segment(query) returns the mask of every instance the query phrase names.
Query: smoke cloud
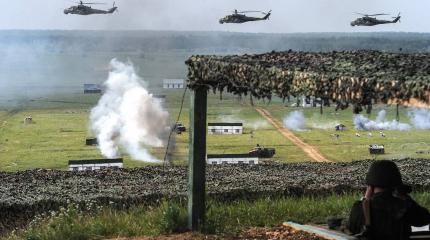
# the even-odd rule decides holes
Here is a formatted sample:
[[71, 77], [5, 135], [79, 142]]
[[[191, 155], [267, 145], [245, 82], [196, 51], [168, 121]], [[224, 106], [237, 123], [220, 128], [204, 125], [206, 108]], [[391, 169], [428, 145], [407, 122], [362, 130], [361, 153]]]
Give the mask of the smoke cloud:
[[270, 126], [270, 124], [265, 120], [259, 119], [249, 120], [245, 120], [237, 116], [240, 112], [241, 111], [232, 111], [232, 115], [222, 115], [218, 116], [218, 120], [222, 122], [236, 123], [244, 123], [245, 126], [254, 130], [255, 131], [259, 129], [266, 128]]
[[426, 130], [430, 129], [430, 111], [427, 109], [414, 109], [410, 111], [409, 110], [408, 115], [409, 117], [411, 122], [417, 130], [418, 129]]
[[357, 130], [371, 131], [372, 130], [395, 130], [406, 131], [411, 129], [410, 125], [405, 123], [401, 123], [395, 120], [389, 121], [386, 120], [386, 112], [385, 110], [381, 110], [380, 112], [379, 110], [377, 117], [374, 121], [367, 118], [360, 114], [361, 115], [355, 115], [353, 119], [353, 122]]
[[289, 129], [299, 131], [303, 131], [305, 126], [305, 117], [302, 111], [294, 111], [290, 113], [289, 114], [288, 116], [284, 118], [283, 122], [285, 127]]
[[114, 158], [120, 156], [120, 151], [125, 151], [134, 159], [149, 162], [158, 162], [158, 160], [149, 153], [147, 147], [163, 147], [163, 142], [160, 136], [163, 136], [169, 128], [168, 120], [170, 115], [163, 109], [160, 102], [154, 99], [152, 95], [145, 88], [142, 81], [136, 73], [131, 63], [123, 63], [113, 59], [110, 63], [112, 70], [109, 74], [108, 78], [104, 84], [105, 88], [105, 92], [99, 101], [96, 107], [93, 108], [90, 115], [91, 128], [97, 136], [101, 153], [108, 158]]

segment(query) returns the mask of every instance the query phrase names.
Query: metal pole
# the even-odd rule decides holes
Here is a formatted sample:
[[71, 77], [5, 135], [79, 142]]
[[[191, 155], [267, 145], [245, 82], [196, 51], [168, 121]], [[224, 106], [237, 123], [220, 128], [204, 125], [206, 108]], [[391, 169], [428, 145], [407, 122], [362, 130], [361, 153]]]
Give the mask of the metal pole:
[[399, 111], [399, 104], [397, 104], [396, 107], [396, 120], [399, 121], [400, 120]]
[[190, 120], [189, 160], [188, 173], [188, 226], [190, 230], [195, 231], [199, 230], [205, 219], [205, 184], [206, 180], [205, 176], [206, 170], [206, 137], [207, 97], [207, 90], [204, 88], [200, 88], [191, 93]]

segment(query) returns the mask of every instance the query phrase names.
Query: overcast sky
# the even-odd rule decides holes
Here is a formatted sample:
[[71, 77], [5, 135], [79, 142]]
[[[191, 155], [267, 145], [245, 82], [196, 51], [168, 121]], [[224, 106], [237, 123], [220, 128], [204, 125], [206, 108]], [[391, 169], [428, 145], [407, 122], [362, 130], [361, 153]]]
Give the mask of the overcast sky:
[[[219, 31], [262, 32], [284, 33], [289, 32], [341, 32], [374, 31], [430, 32], [430, 0], [115, 0], [120, 10], [112, 15], [83, 16], [63, 14], [63, 9], [75, 4], [68, 0], [14, 0], [2, 5], [2, 14], [0, 14], [0, 29], [86, 29], [109, 30], [186, 30]], [[239, 24], [228, 24], [220, 25], [217, 20], [234, 9], [243, 10], [259, 10], [263, 11], [274, 10], [270, 21]], [[352, 12], [375, 13], [388, 13], [396, 16], [399, 11], [402, 16], [401, 23], [370, 27], [352, 27], [348, 24], [358, 16]], [[103, 1], [108, 5], [95, 5], [94, 8], [108, 9], [114, 1]], [[381, 16], [390, 20], [392, 16]]]

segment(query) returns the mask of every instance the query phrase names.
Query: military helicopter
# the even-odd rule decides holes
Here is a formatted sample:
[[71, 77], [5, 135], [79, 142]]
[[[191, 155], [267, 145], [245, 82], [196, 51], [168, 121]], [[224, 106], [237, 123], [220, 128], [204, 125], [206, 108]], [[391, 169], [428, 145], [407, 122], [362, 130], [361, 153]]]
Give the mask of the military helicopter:
[[64, 14], [73, 14], [82, 15], [101, 14], [111, 14], [117, 10], [117, 8], [114, 1], [112, 8], [105, 10], [94, 9], [90, 6], [86, 6], [86, 5], [103, 4], [105, 3], [87, 3], [80, 1], [78, 6], [72, 6], [64, 10]]
[[380, 20], [374, 17], [374, 16], [389, 15], [387, 14], [367, 14], [355, 13], [363, 16], [351, 22], [351, 26], [372, 26], [382, 24], [396, 23], [401, 19], [400, 12], [397, 17], [393, 17], [393, 20]]
[[[229, 15], [226, 16], [220, 19], [219, 22], [220, 24], [229, 23], [242, 23], [246, 22], [255, 21], [268, 20], [270, 15], [271, 15], [271, 10], [268, 12], [267, 13], [259, 11], [245, 11], [239, 12], [236, 10], [234, 10], [233, 14]], [[244, 13], [248, 13], [251, 12], [256, 12], [264, 14], [266, 16], [260, 17], [250, 17], [245, 15]]]

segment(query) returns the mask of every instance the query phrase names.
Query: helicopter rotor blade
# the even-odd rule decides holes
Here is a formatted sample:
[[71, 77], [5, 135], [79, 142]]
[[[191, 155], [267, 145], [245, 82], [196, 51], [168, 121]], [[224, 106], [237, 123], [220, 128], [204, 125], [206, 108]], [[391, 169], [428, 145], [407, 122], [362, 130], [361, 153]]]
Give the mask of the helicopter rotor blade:
[[365, 16], [368, 14], [357, 13], [359, 12], [354, 12], [354, 14]]
[[88, 3], [86, 2], [75, 2], [75, 3], [83, 5], [105, 5], [106, 3], [89, 2]]
[[372, 14], [370, 15], [367, 16], [377, 16], [388, 15], [390, 14]]
[[379, 14], [365, 14], [361, 13], [355, 12], [353, 13], [364, 16], [377, 16], [386, 15], [390, 15], [388, 14], [383, 13]]
[[249, 10], [251, 11], [238, 11], [238, 13], [249, 13], [253, 12], [258, 13], [265, 13], [261, 11], [253, 11]]

